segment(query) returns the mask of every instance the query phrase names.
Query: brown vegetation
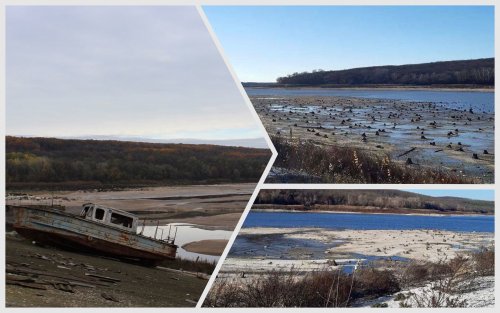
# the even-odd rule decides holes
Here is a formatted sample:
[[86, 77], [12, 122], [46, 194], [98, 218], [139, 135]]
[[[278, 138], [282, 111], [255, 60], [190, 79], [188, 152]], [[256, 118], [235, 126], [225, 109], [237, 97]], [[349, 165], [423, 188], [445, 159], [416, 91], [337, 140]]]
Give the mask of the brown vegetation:
[[[217, 279], [213, 285], [204, 303], [204, 307], [347, 307], [352, 305], [354, 301], [364, 299], [373, 299], [383, 296], [390, 296], [396, 294], [395, 299], [403, 307], [462, 307], [467, 305], [466, 301], [460, 298], [460, 294], [467, 292], [471, 282], [480, 277], [494, 274], [494, 250], [484, 248], [477, 252], [465, 255], [459, 255], [453, 259], [436, 263], [428, 262], [414, 262], [404, 263], [399, 267], [388, 269], [380, 269], [371, 264], [362, 266], [350, 274], [344, 272], [338, 269], [334, 270], [320, 270], [304, 274], [293, 269], [289, 271], [281, 271], [275, 270], [252, 279], [226, 278]], [[417, 287], [428, 284], [432, 286], [419, 294], [407, 293], [395, 294], [403, 288]]]
[[[330, 146], [326, 147], [318, 146], [309, 141], [292, 142], [276, 135], [272, 140], [278, 154], [274, 166], [302, 172], [314, 177], [318, 177], [321, 183], [388, 183], [399, 184], [403, 183], [412, 184], [457, 184], [474, 183], [474, 180], [451, 172], [446, 172], [440, 169], [423, 167], [411, 164], [407, 165], [393, 161], [389, 156], [381, 157], [359, 149], [340, 146]], [[271, 176], [267, 181], [275, 182]], [[292, 184], [292, 181], [285, 181]]]
[[130, 187], [173, 184], [190, 184], [230, 182], [256, 182], [260, 177], [270, 157], [270, 150], [260, 149], [206, 145], [142, 143], [138, 142], [83, 140], [70, 140], [51, 138], [27, 138], [6, 136], [6, 183], [8, 189], [33, 188], [77, 188]]
[[277, 78], [277, 84], [312, 86], [334, 86], [338, 85], [347, 86], [378, 84], [417, 85], [421, 86], [430, 85], [473, 85], [494, 86], [494, 58], [484, 58], [486, 59], [466, 60], [438, 62], [392, 66], [378, 66], [332, 71], [316, 70], [309, 72], [296, 73], [283, 77]]
[[[368, 292], [373, 296], [378, 295], [382, 289], [386, 288], [385, 292], [394, 292], [399, 290], [396, 282], [391, 280], [391, 276], [386, 276], [386, 273], [372, 268], [367, 273], [363, 270], [359, 277], [356, 271], [354, 275], [345, 273], [340, 270], [327, 270], [311, 272], [303, 276], [293, 269], [287, 272], [274, 270], [253, 280], [244, 282], [221, 280], [216, 281], [205, 301], [204, 306], [211, 307], [346, 307], [357, 297], [366, 296]], [[374, 285], [368, 280], [373, 279], [383, 279], [383, 283], [380, 288], [370, 289]]]

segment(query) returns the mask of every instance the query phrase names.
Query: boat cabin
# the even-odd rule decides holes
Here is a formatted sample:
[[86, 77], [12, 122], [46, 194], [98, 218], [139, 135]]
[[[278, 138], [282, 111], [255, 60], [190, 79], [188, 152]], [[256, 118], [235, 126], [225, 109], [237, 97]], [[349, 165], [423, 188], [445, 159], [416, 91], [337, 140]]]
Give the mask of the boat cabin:
[[105, 207], [91, 203], [87, 203], [83, 205], [83, 208], [80, 214], [80, 217], [117, 228], [137, 233], [138, 217], [133, 214], [127, 212], [122, 210], [111, 208]]

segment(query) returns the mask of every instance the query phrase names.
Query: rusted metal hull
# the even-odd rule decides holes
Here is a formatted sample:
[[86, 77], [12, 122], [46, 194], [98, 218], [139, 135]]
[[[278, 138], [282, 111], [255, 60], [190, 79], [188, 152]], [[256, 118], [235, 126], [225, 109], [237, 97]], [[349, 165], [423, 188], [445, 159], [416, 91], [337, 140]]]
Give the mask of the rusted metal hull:
[[171, 259], [175, 258], [177, 246], [169, 242], [158, 240], [107, 226], [60, 211], [19, 206], [8, 208], [14, 211], [13, 228], [20, 234], [26, 237], [39, 242], [56, 245], [71, 249], [99, 252], [101, 254], [124, 258], [140, 260], [153, 264], [165, 259]]

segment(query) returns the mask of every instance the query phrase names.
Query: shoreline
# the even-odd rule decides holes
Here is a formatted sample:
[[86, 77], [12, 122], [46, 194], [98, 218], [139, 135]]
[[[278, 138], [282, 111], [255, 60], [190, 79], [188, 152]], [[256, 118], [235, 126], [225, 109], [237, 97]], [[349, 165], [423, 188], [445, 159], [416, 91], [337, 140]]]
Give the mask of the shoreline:
[[409, 91], [413, 90], [418, 91], [447, 91], [470, 92], [496, 92], [494, 87], [489, 88], [481, 87], [476, 88], [456, 87], [441, 87], [403, 86], [380, 86], [346, 87], [338, 87], [326, 86], [324, 87], [318, 86], [258, 86], [249, 86], [243, 88], [248, 89], [317, 89], [321, 90], [325, 89], [346, 90], [396, 90]]
[[448, 216], [453, 217], [461, 217], [468, 216], [472, 217], [479, 216], [494, 216], [494, 214], [454, 214], [432, 213], [395, 213], [375, 212], [371, 213], [367, 212], [345, 211], [335, 211], [313, 210], [301, 210], [289, 209], [291, 210], [285, 209], [266, 209], [252, 208], [251, 210], [254, 212], [275, 212], [288, 213], [286, 212], [293, 213], [313, 213], [336, 214], [359, 214], [390, 215], [398, 215], [421, 216], [429, 216], [444, 217]]
[[[475, 250], [479, 248], [494, 245], [494, 232], [466, 232], [442, 230], [422, 229], [390, 230], [374, 230], [352, 229], [338, 230], [334, 229], [303, 227], [291, 228], [263, 227], [241, 228], [240, 235], [244, 236], [261, 235], [265, 236], [278, 235], [288, 239], [313, 240], [326, 244], [324, 252], [325, 258], [333, 260], [398, 257], [402, 257], [409, 260], [430, 260], [437, 261], [451, 258], [461, 253]], [[264, 255], [257, 254], [240, 259], [246, 260], [253, 259], [267, 259]], [[306, 252], [306, 259], [310, 261], [318, 258], [310, 258]], [[282, 253], [287, 253], [284, 249]]]

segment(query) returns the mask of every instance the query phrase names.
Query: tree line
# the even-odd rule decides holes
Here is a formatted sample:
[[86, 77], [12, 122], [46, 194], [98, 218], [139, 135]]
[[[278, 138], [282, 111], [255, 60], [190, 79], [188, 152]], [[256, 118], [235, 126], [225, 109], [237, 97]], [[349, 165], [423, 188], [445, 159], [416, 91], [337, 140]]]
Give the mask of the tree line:
[[146, 184], [214, 182], [256, 182], [260, 177], [271, 155], [270, 151], [263, 149], [209, 145], [143, 143], [137, 142], [85, 140], [70, 140], [51, 138], [29, 138], [6, 136], [6, 179], [7, 187], [22, 183], [34, 184], [39, 183], [91, 182], [105, 184]]
[[374, 207], [386, 209], [418, 209], [442, 211], [455, 211], [481, 213], [493, 213], [494, 209], [494, 202], [453, 197], [432, 197], [416, 193], [394, 190], [261, 190], [254, 204], [293, 205], [300, 205], [306, 208], [312, 208], [316, 205], [329, 205], [333, 206], [338, 205], [366, 207]]
[[471, 85], [494, 86], [494, 58], [487, 58], [483, 59], [439, 62], [393, 66], [376, 66], [333, 71], [327, 71], [320, 69], [309, 72], [295, 73], [282, 77], [277, 78], [277, 84], [313, 86], [324, 85], [344, 85], [348, 86], [353, 85], [427, 85]]

